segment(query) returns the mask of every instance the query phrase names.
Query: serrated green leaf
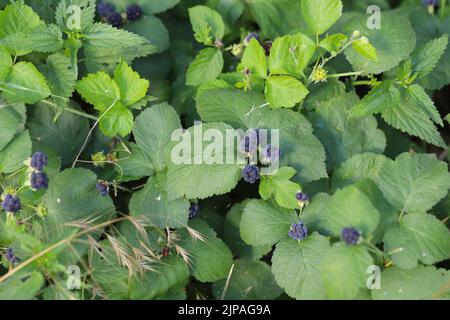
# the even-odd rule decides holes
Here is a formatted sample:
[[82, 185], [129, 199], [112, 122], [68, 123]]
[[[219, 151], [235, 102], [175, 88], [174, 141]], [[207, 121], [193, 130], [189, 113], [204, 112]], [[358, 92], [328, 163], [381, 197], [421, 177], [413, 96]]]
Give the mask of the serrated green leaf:
[[359, 39], [352, 42], [352, 48], [365, 58], [372, 60], [377, 60], [377, 54], [376, 50], [372, 45], [371, 43], [366, 40], [360, 39]]
[[272, 108], [275, 109], [284, 107], [288, 108], [292, 108], [296, 104], [300, 102], [306, 97], [309, 92], [303, 84], [298, 80], [292, 77], [288, 76], [270, 76], [266, 82], [266, 88], [265, 92], [266, 98]]
[[25, 162], [31, 154], [31, 150], [32, 146], [30, 137], [28, 131], [24, 131], [11, 140], [3, 149], [0, 149], [0, 172], [7, 173], [11, 173], [16, 171], [23, 167]]
[[[80, 31], [84, 32], [93, 25], [96, 11], [96, 0], [61, 0], [56, 8], [55, 15], [56, 21], [59, 26], [61, 30], [69, 31]], [[77, 16], [79, 17], [79, 21], [77, 21]], [[78, 27], [77, 22], [80, 22]]]
[[326, 50], [331, 53], [335, 53], [339, 52], [339, 51], [346, 42], [348, 40], [348, 36], [344, 34], [340, 33], [336, 33], [338, 34], [333, 34], [328, 36], [320, 41], [319, 46], [320, 47]]
[[134, 122], [134, 117], [131, 111], [127, 108], [120, 102], [116, 102], [113, 106], [101, 114], [101, 118], [99, 122], [99, 126], [101, 130], [105, 135], [109, 137], [113, 137], [119, 135], [124, 137], [131, 133], [133, 128]]
[[302, 0], [301, 5], [302, 12], [303, 16], [306, 21], [311, 32], [315, 35], [319, 35], [323, 33], [329, 29], [340, 17], [342, 13], [343, 6], [341, 0]]
[[246, 48], [243, 54], [241, 61], [242, 68], [247, 68], [251, 71], [251, 75], [264, 79], [267, 78], [267, 61], [265, 51], [258, 41], [257, 39], [252, 39]]
[[90, 27], [88, 28], [83, 36], [88, 45], [99, 48], [111, 48], [116, 49], [133, 47], [139, 45], [148, 44], [149, 42], [146, 38], [127, 31], [122, 29], [118, 29], [108, 24], [100, 23], [95, 23]]
[[149, 155], [140, 148], [134, 143], [127, 143], [127, 150], [121, 151], [118, 152], [118, 158], [117, 162], [118, 166], [115, 168], [118, 175], [118, 180], [122, 182], [139, 180], [144, 177], [153, 176], [154, 172], [152, 164], [151, 165], [152, 160]]
[[319, 266], [322, 260], [330, 248], [328, 240], [317, 233], [313, 233], [301, 241], [297, 241], [290, 239], [278, 243], [272, 258], [272, 271], [278, 284], [284, 289], [288, 295], [294, 298], [302, 300], [321, 299], [325, 299], [325, 290], [323, 286], [319, 270]]
[[8, 279], [0, 284], [0, 299], [5, 300], [30, 300], [34, 298], [38, 293], [44, 284], [44, 278], [42, 274], [36, 271], [35, 271], [30, 274], [20, 274], [9, 279]]
[[55, 52], [63, 48], [63, 44], [62, 33], [56, 25], [53, 24], [47, 25], [42, 24], [27, 33], [15, 33], [7, 36], [0, 40], [0, 45], [2, 45], [18, 52], [29, 52], [33, 51], [46, 53]]
[[84, 99], [95, 107], [99, 111], [103, 112], [118, 102], [120, 98], [120, 90], [118, 86], [112, 78], [107, 74], [103, 72], [99, 72], [95, 74], [90, 74], [77, 82], [76, 87], [77, 90]]
[[225, 31], [225, 27], [221, 15], [216, 11], [206, 6], [199, 5], [189, 8], [189, 16], [192, 27], [194, 32], [194, 36], [198, 42], [202, 43], [208, 46], [213, 44], [215, 40], [220, 40], [223, 38]]
[[280, 206], [285, 208], [292, 209], [298, 208], [298, 204], [295, 196], [297, 192], [301, 191], [300, 185], [289, 180], [296, 175], [296, 170], [292, 168], [288, 167], [282, 167], [274, 174], [261, 177], [261, 182], [259, 188], [259, 192], [263, 200], [267, 200], [274, 196], [276, 201]]
[[392, 81], [383, 81], [380, 85], [373, 88], [371, 90], [362, 100], [353, 107], [350, 113], [351, 115], [356, 117], [379, 113], [380, 112], [394, 108], [401, 100], [400, 92], [395, 86]]
[[25, 107], [19, 104], [11, 105], [7, 105], [4, 101], [0, 99], [0, 102], [3, 107], [0, 108], [0, 126], [2, 129], [0, 132], [0, 150], [2, 149], [11, 141], [15, 134], [22, 130], [23, 130], [25, 121]]
[[294, 210], [290, 210], [278, 207], [261, 200], [250, 200], [245, 206], [241, 221], [240, 230], [241, 237], [247, 244], [254, 245], [272, 245], [283, 239], [288, 238], [288, 234], [291, 224], [297, 223], [299, 219]]
[[166, 51], [169, 47], [170, 43], [169, 32], [164, 24], [158, 17], [151, 15], [144, 15], [138, 19], [139, 20], [131, 21], [126, 25], [126, 30], [134, 33], [144, 37], [148, 39], [150, 43], [158, 48], [160, 52]]
[[199, 52], [195, 59], [190, 65], [187, 71], [186, 78], [186, 84], [192, 86], [198, 86], [207, 82], [215, 79], [219, 76], [222, 71], [224, 62], [222, 54], [220, 50], [216, 48], [205, 48]]
[[447, 47], [448, 43], [448, 35], [444, 35], [439, 38], [437, 38], [427, 43], [414, 52], [411, 58], [412, 60], [412, 70], [417, 73], [419, 78], [423, 77], [431, 73], [435, 68], [438, 62], [443, 55]]
[[433, 121], [443, 127], [443, 122], [438, 110], [431, 99], [425, 91], [420, 85], [414, 84], [410, 86], [406, 89], [407, 100], [409, 98], [413, 104], [427, 114]]
[[117, 66], [117, 67], [114, 73], [114, 81], [117, 85], [119, 89], [120, 93], [120, 98], [124, 105], [128, 107], [136, 103], [142, 99], [146, 96], [149, 85], [149, 81], [141, 78], [137, 72], [136, 72], [129, 66], [123, 61]]

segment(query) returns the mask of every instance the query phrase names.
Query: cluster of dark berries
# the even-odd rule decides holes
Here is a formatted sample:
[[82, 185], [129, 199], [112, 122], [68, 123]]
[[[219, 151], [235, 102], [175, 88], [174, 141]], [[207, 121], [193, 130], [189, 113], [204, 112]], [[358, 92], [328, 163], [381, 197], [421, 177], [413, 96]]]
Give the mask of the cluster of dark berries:
[[45, 153], [38, 151], [33, 154], [30, 161], [30, 167], [34, 169], [33, 174], [32, 172], [30, 181], [32, 189], [36, 190], [43, 189], [47, 189], [49, 180], [47, 174], [42, 170], [46, 167], [48, 163], [48, 159]]
[[361, 232], [356, 229], [352, 227], [347, 227], [343, 229], [341, 233], [341, 237], [344, 242], [349, 245], [354, 245], [358, 244], [359, 240], [361, 236]]
[[7, 212], [16, 213], [21, 210], [21, 202], [19, 198], [15, 195], [10, 194], [6, 194], [2, 202], [2, 208]]
[[[117, 12], [115, 7], [112, 5], [103, 1], [100, 1], [97, 6], [97, 11], [100, 17], [105, 21], [114, 27], [119, 28], [123, 26], [123, 18], [121, 13]], [[143, 13], [141, 7], [135, 4], [127, 5], [126, 12], [126, 20], [133, 21], [139, 19]]]
[[13, 264], [16, 264], [20, 262], [20, 258], [15, 255], [13, 250], [12, 248], [8, 248], [5, 253], [5, 256], [6, 260]]
[[96, 188], [102, 196], [107, 196], [109, 193], [109, 186], [108, 182], [104, 181], [100, 181], [96, 184]]
[[200, 207], [198, 203], [192, 203], [190, 204], [189, 213], [189, 219], [193, 219], [194, 218], [198, 215], [200, 211]]
[[291, 225], [291, 228], [288, 234], [292, 239], [297, 240], [302, 240], [306, 238], [307, 236], [308, 230], [307, 228], [302, 221], [298, 221], [300, 222]]
[[258, 180], [260, 179], [260, 168], [255, 165], [251, 165], [249, 164], [242, 170], [241, 175], [243, 179], [247, 182], [251, 184], [253, 184]]

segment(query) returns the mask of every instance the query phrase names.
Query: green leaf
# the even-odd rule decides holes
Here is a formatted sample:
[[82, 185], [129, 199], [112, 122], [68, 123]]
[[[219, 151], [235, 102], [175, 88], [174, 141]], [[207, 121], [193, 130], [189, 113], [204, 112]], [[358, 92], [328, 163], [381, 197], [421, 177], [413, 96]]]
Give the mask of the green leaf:
[[376, 50], [369, 41], [362, 39], [357, 39], [359, 40], [355, 40], [352, 44], [352, 48], [364, 57], [370, 60], [377, 60], [377, 54]]
[[336, 33], [338, 34], [333, 34], [328, 36], [320, 41], [319, 46], [320, 47], [331, 53], [337, 53], [347, 41], [348, 40], [348, 36], [344, 34], [340, 33]]
[[274, 174], [261, 177], [261, 182], [259, 188], [259, 192], [263, 200], [267, 200], [274, 196], [278, 204], [282, 207], [290, 209], [294, 209], [298, 208], [298, 204], [295, 196], [297, 192], [301, 191], [301, 186], [289, 180], [296, 175], [296, 170], [292, 168], [288, 167], [282, 167]]
[[340, 17], [342, 13], [343, 6], [341, 0], [302, 0], [301, 7], [302, 13], [307, 24], [311, 32], [315, 35], [319, 35], [323, 33], [329, 29]]
[[45, 78], [31, 62], [23, 62], [21, 61], [12, 66], [4, 84], [2, 81], [0, 88], [4, 91], [3, 95], [10, 103], [21, 102], [29, 104], [33, 104], [48, 97], [50, 94], [50, 88], [49, 88]]
[[253, 245], [272, 245], [283, 239], [288, 238], [288, 234], [291, 224], [297, 223], [299, 219], [294, 210], [290, 210], [278, 207], [261, 200], [250, 200], [245, 206], [241, 221], [240, 232], [242, 240], [248, 244]]
[[427, 43], [414, 52], [411, 58], [412, 60], [412, 67], [413, 71], [417, 74], [419, 78], [423, 77], [429, 74], [433, 71], [446, 50], [448, 43], [448, 35], [446, 34], [438, 38], [437, 38]]
[[48, 26], [41, 24], [28, 33], [17, 33], [9, 35], [0, 40], [0, 45], [2, 45], [18, 52], [29, 52], [33, 51], [46, 53], [55, 52], [62, 49], [63, 45], [63, 40], [61, 31], [56, 25], [52, 24]]
[[224, 241], [229, 247], [232, 251], [234, 255], [240, 258], [248, 258], [258, 260], [264, 255], [271, 251], [272, 247], [271, 245], [252, 246], [246, 244], [241, 240], [240, 233], [240, 228], [241, 218], [247, 201], [236, 204], [230, 209], [226, 216], [224, 224]]
[[406, 89], [406, 94], [413, 104], [427, 114], [433, 121], [443, 127], [443, 122], [438, 110], [431, 99], [425, 91], [421, 86], [417, 84], [413, 84]]
[[102, 23], [95, 23], [90, 27], [88, 28], [82, 38], [85, 39], [88, 45], [98, 48], [111, 48], [116, 49], [133, 47], [139, 45], [148, 44], [149, 42], [146, 38], [127, 31], [122, 29], [118, 29], [108, 24]]
[[23, 130], [24, 126], [25, 118], [25, 107], [22, 105], [7, 105], [4, 101], [0, 99], [0, 103], [2, 106], [0, 109], [0, 126], [3, 130], [0, 130], [0, 150], [2, 150], [13, 138], [16, 133]]
[[327, 203], [325, 208], [322, 214], [323, 218], [320, 223], [320, 226], [330, 234], [336, 237], [340, 237], [343, 229], [347, 227], [354, 227], [362, 233], [362, 236], [366, 238], [371, 235], [378, 225], [380, 218], [380, 214], [369, 199], [360, 189], [353, 185], [336, 191]]
[[197, 41], [204, 44], [208, 46], [213, 44], [215, 40], [220, 40], [224, 37], [225, 29], [224, 23], [220, 14], [214, 10], [206, 6], [199, 5], [189, 8], [189, 16], [192, 27], [194, 32], [194, 36]]
[[354, 15], [345, 26], [344, 31], [351, 33], [356, 30], [360, 30], [361, 34], [369, 39], [371, 45], [375, 48], [377, 59], [375, 60], [368, 59], [357, 51], [352, 46], [345, 50], [346, 57], [355, 70], [363, 72], [367, 74], [373, 73], [378, 74], [396, 67], [402, 61], [408, 57], [415, 47], [416, 39], [415, 33], [408, 18], [392, 11], [382, 13], [382, 29], [369, 29], [367, 25], [367, 14]]
[[213, 284], [213, 294], [217, 299], [221, 299], [224, 292], [226, 290], [225, 295], [222, 297], [227, 300], [269, 300], [274, 299], [281, 295], [283, 291], [278, 286], [275, 281], [269, 266], [265, 262], [246, 259], [239, 259], [234, 262], [233, 272], [227, 283], [227, 279], [223, 279]]
[[[182, 197], [190, 199], [202, 199], [217, 195], [225, 194], [232, 190], [237, 184], [241, 177], [241, 170], [238, 164], [234, 161], [228, 165], [225, 160], [227, 150], [235, 150], [235, 146], [234, 139], [224, 139], [227, 136], [226, 131], [233, 128], [223, 123], [213, 123], [195, 125], [184, 132], [173, 144], [170, 148], [171, 156], [171, 160], [168, 166], [168, 182], [169, 198], [174, 199]], [[209, 129], [214, 129], [209, 132], [217, 136], [216, 141], [212, 141], [208, 144], [202, 143], [202, 146], [194, 147], [194, 140], [199, 141], [200, 130], [206, 131]]]
[[325, 299], [325, 290], [323, 286], [319, 270], [319, 266], [322, 260], [330, 248], [328, 239], [314, 232], [313, 234], [300, 241], [285, 240], [277, 244], [275, 251], [272, 258], [272, 270], [277, 282], [286, 292], [290, 296], [300, 300]]
[[368, 267], [373, 264], [372, 257], [363, 246], [350, 246], [340, 243], [334, 245], [326, 254], [320, 265], [321, 276], [326, 292], [327, 299], [353, 299], [357, 297], [358, 293], [366, 287], [366, 281], [369, 275], [366, 272]]
[[185, 199], [169, 200], [167, 194], [167, 184], [165, 175], [160, 175], [149, 179], [144, 189], [134, 193], [130, 201], [129, 208], [130, 214], [133, 216], [140, 216], [144, 217], [147, 224], [162, 228], [179, 228], [187, 225], [189, 213], [189, 201]]
[[190, 227], [192, 228], [203, 236], [203, 240], [199, 239], [193, 239], [184, 228], [181, 236], [183, 240], [180, 244], [181, 247], [186, 250], [190, 259], [189, 268], [193, 277], [201, 282], [213, 282], [226, 277], [228, 274], [232, 265], [232, 255], [229, 249], [222, 240], [217, 237], [215, 232], [202, 220], [197, 219], [190, 222]]
[[437, 269], [434, 267], [419, 266], [414, 269], [405, 271], [395, 267], [393, 268], [385, 269], [381, 274], [381, 288], [372, 290], [372, 297], [376, 300], [416, 300], [433, 299], [435, 296], [445, 285], [450, 279], [450, 273], [442, 269]]
[[292, 77], [288, 76], [270, 76], [266, 82], [266, 88], [265, 92], [267, 101], [269, 102], [271, 107], [275, 109], [284, 107], [288, 108], [292, 108], [298, 103], [302, 101], [306, 97], [309, 92], [303, 84], [298, 80]]
[[122, 61], [117, 67], [114, 73], [114, 80], [118, 87], [119, 88], [121, 101], [123, 102], [126, 107], [133, 105], [146, 96], [149, 85], [149, 81], [141, 78], [138, 73], [133, 70], [126, 62]]
[[42, 274], [36, 271], [35, 271], [30, 274], [20, 274], [9, 279], [8, 279], [0, 284], [0, 299], [5, 300], [30, 300], [36, 297], [36, 296], [44, 284], [44, 278]]
[[435, 155], [429, 154], [415, 154], [403, 153], [397, 157], [395, 161], [390, 160], [385, 163], [376, 181], [378, 186], [386, 198], [397, 210], [407, 212], [428, 211], [446, 195], [450, 186], [450, 176], [446, 162], [438, 161]]
[[30, 137], [28, 131], [24, 131], [16, 136], [11, 142], [2, 149], [0, 149], [0, 172], [7, 173], [11, 173], [16, 171], [23, 167], [25, 162], [31, 154], [31, 150], [32, 146]]
[[220, 50], [216, 48], [205, 48], [199, 52], [195, 59], [190, 65], [187, 71], [186, 78], [186, 84], [192, 86], [198, 86], [207, 82], [215, 79], [219, 76], [222, 71], [224, 62], [222, 54]]
[[133, 134], [137, 143], [144, 152], [150, 156], [152, 160], [152, 165], [155, 170], [161, 171], [167, 166], [167, 159], [170, 150], [169, 145], [171, 142], [171, 136], [174, 131], [181, 128], [179, 117], [175, 110], [171, 106], [166, 103], [155, 105], [144, 111], [137, 117], [134, 125]]
[[[90, 28], [93, 24], [96, 11], [96, 2], [93, 0], [61, 0], [58, 4], [55, 13], [57, 23], [61, 29], [67, 32], [80, 31], [84, 32]], [[80, 25], [78, 26], [73, 24], [74, 20], [76, 22], [76, 18], [79, 12], [80, 13], [79, 18]], [[78, 8], [76, 10], [72, 8]]]
[[49, 187], [45, 204], [48, 209], [48, 214], [43, 223], [43, 233], [46, 240], [51, 241], [60, 240], [77, 229], [68, 225], [69, 223], [78, 222], [85, 220], [94, 220], [96, 224], [106, 221], [115, 213], [115, 208], [110, 197], [104, 197], [96, 190], [97, 178], [95, 174], [89, 170], [78, 168], [64, 170], [49, 181]]
[[150, 43], [158, 48], [160, 52], [166, 51], [169, 47], [170, 43], [169, 32], [163, 22], [158, 17], [151, 15], [142, 15], [139, 19], [134, 21], [130, 21], [126, 26], [126, 30], [134, 33], [144, 37], [148, 39]]
[[134, 122], [134, 117], [131, 111], [127, 108], [121, 103], [117, 101], [113, 107], [101, 114], [101, 118], [99, 122], [101, 131], [108, 137], [113, 137], [119, 135], [124, 137], [131, 133], [133, 128]]
[[386, 233], [383, 240], [385, 248], [385, 252], [390, 252], [394, 264], [404, 269], [410, 269], [416, 267], [418, 260], [427, 265], [430, 265], [450, 258], [450, 253], [448, 249], [450, 246], [450, 232], [444, 224], [431, 214], [419, 213], [408, 214], [401, 219], [400, 224], [389, 229]]
[[153, 176], [154, 172], [152, 164], [152, 160], [149, 155], [134, 143], [127, 143], [127, 150], [121, 151], [118, 152], [118, 158], [117, 163], [116, 170], [119, 176], [118, 180], [122, 182], [139, 180], [144, 177]]
[[94, 105], [95, 109], [104, 112], [113, 105], [120, 99], [120, 89], [113, 79], [107, 74], [103, 72], [99, 72], [95, 74], [90, 74], [77, 82], [76, 87], [77, 90], [83, 98], [90, 104]]
[[0, 47], [0, 81], [2, 81], [6, 80], [13, 64], [13, 61], [11, 56], [9, 52], [6, 48], [2, 47]]
[[350, 113], [351, 116], [359, 117], [377, 113], [394, 108], [398, 103], [399, 105], [401, 99], [400, 92], [395, 86], [392, 81], [383, 81], [379, 86], [373, 87], [369, 93], [358, 103], [353, 107]]
[[252, 39], [246, 48], [242, 57], [241, 62], [242, 68], [247, 68], [251, 71], [251, 75], [253, 75], [263, 79], [267, 78], [267, 61], [265, 51], [264, 49], [256, 39]]
[[316, 44], [307, 36], [300, 33], [292, 35], [288, 35], [275, 39], [271, 48], [268, 62], [269, 64], [270, 73], [273, 74], [290, 75], [295, 77], [299, 77], [303, 75], [303, 69], [307, 67], [316, 49]]
[[136, 3], [140, 5], [142, 9], [145, 14], [155, 14], [160, 13], [172, 8], [180, 2], [180, 0], [155, 0], [151, 1], [143, 0], [137, 0]]

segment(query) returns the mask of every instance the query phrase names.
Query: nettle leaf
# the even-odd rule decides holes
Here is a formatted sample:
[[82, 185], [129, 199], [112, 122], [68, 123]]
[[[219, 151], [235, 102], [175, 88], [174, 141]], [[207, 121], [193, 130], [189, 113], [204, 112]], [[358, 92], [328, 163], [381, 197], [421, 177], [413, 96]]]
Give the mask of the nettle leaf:
[[368, 276], [366, 272], [368, 267], [374, 264], [371, 256], [364, 246], [351, 246], [339, 243], [333, 246], [324, 256], [319, 266], [323, 285], [328, 299], [355, 299], [361, 291], [367, 288], [366, 283]]
[[246, 259], [239, 259], [234, 262], [233, 272], [227, 285], [227, 279], [223, 279], [213, 284], [213, 294], [217, 299], [221, 299], [224, 291], [226, 289], [225, 295], [222, 297], [227, 300], [269, 300], [277, 298], [282, 294], [283, 290], [279, 288], [275, 281], [269, 266], [265, 262]]
[[414, 269], [406, 271], [395, 267], [386, 269], [381, 273], [381, 288], [372, 290], [372, 297], [376, 300], [416, 300], [433, 299], [450, 279], [450, 273], [443, 269], [437, 269], [433, 267], [418, 266]]
[[[226, 131], [234, 129], [223, 123], [212, 123], [195, 125], [184, 132], [178, 138], [170, 147], [170, 160], [168, 166], [168, 182], [169, 198], [174, 199], [185, 197], [189, 199], [202, 199], [217, 195], [225, 194], [232, 190], [237, 184], [241, 177], [241, 170], [235, 159], [231, 162], [227, 163], [226, 158], [227, 150], [231, 150], [234, 157], [236, 146], [234, 136], [228, 137]], [[203, 141], [201, 133], [211, 129], [209, 138], [207, 146]], [[196, 140], [198, 145], [194, 145]], [[201, 145], [198, 143], [201, 139]]]
[[290, 75], [294, 77], [299, 77], [303, 75], [303, 70], [308, 64], [313, 56], [316, 49], [316, 43], [304, 34], [299, 33], [292, 35], [288, 35], [275, 39], [271, 48], [268, 62], [270, 73], [273, 74]]
[[137, 117], [134, 125], [133, 134], [138, 145], [145, 153], [149, 155], [152, 160], [152, 165], [155, 170], [161, 171], [166, 167], [168, 154], [170, 150], [169, 145], [171, 142], [172, 133], [176, 130], [181, 128], [179, 117], [175, 110], [171, 106], [166, 103], [155, 105], [144, 111]]
[[206, 6], [199, 5], [194, 7], [189, 8], [189, 16], [192, 27], [194, 32], [194, 36], [197, 41], [204, 44], [208, 46], [213, 45], [215, 40], [220, 40], [223, 38], [225, 31], [225, 26], [221, 16], [218, 12]]
[[203, 221], [199, 219], [195, 219], [188, 224], [188, 225], [203, 236], [203, 240], [199, 239], [193, 239], [184, 228], [181, 232], [182, 241], [180, 245], [183, 249], [187, 251], [189, 258], [189, 268], [193, 277], [201, 282], [213, 282], [225, 278], [228, 274], [232, 265], [232, 254], [229, 249], [222, 240], [217, 237], [215, 232]]
[[315, 35], [319, 35], [323, 33], [329, 29], [340, 17], [342, 13], [343, 6], [341, 0], [302, 0], [301, 7], [302, 13], [305, 20], [311, 32]]
[[386, 198], [397, 210], [407, 212], [428, 211], [443, 198], [445, 197], [450, 187], [450, 175], [446, 163], [438, 160], [435, 155], [429, 154], [415, 154], [403, 153], [396, 158], [395, 161], [389, 160], [383, 165], [379, 175], [375, 180], [378, 186]]
[[321, 102], [314, 112], [308, 116], [315, 129], [315, 133], [324, 145], [327, 151], [328, 158], [327, 159], [328, 168], [333, 168], [342, 162], [350, 158], [355, 154], [367, 152], [382, 153], [386, 145], [386, 138], [383, 132], [377, 128], [377, 122], [374, 116], [368, 116], [364, 118], [354, 118], [348, 117], [348, 113], [354, 105], [360, 101], [354, 92], [346, 93], [322, 103]]
[[373, 87], [369, 93], [358, 103], [353, 107], [350, 113], [351, 115], [356, 117], [379, 113], [385, 110], [391, 109], [396, 107], [396, 105], [400, 103], [401, 97], [399, 89], [394, 86], [393, 81], [386, 80], [382, 82], [379, 86]]
[[134, 193], [130, 201], [129, 208], [131, 215], [136, 216], [142, 216], [149, 225], [164, 228], [179, 228], [187, 225], [189, 213], [189, 201], [185, 199], [169, 200], [167, 193], [167, 183], [165, 174], [160, 174], [155, 177], [150, 177], [144, 189]]
[[[352, 47], [345, 50], [345, 54], [347, 59], [351, 64], [355, 70], [363, 72], [367, 74], [371, 73], [378, 74], [396, 67], [400, 62], [408, 57], [410, 53], [414, 50], [416, 42], [416, 36], [414, 31], [408, 18], [391, 11], [392, 12], [383, 12], [382, 29], [369, 29], [367, 25], [367, 15], [363, 14], [355, 15], [346, 25], [344, 30], [350, 33], [356, 30], [360, 31], [362, 35], [367, 37], [374, 48], [376, 52], [376, 60], [369, 59], [361, 54]], [[385, 30], [391, 30], [386, 33]]]
[[253, 245], [272, 245], [281, 240], [288, 238], [288, 234], [291, 224], [297, 223], [299, 219], [294, 210], [285, 209], [261, 200], [250, 200], [245, 206], [241, 221], [240, 230], [241, 239], [248, 244]]
[[190, 65], [187, 71], [186, 78], [186, 84], [192, 86], [198, 86], [207, 82], [215, 79], [219, 76], [222, 71], [224, 62], [222, 54], [220, 50], [216, 48], [205, 48], [199, 52], [195, 59]]
[[149, 44], [149, 40], [143, 37], [127, 31], [122, 29], [118, 29], [108, 24], [102, 23], [95, 23], [84, 32], [83, 38], [88, 45], [98, 48], [114, 48], [112, 49], [128, 48], [140, 45]]
[[301, 189], [300, 185], [289, 180], [296, 175], [296, 170], [292, 168], [288, 167], [282, 167], [274, 174], [261, 177], [261, 182], [259, 188], [259, 192], [263, 200], [267, 200], [274, 196], [278, 204], [282, 207], [290, 209], [294, 209], [298, 207], [297, 201], [295, 197], [296, 193], [300, 191]]
[[447, 48], [448, 42], [448, 35], [446, 34], [438, 38], [437, 38], [427, 43], [414, 52], [411, 57], [412, 63], [412, 70], [416, 73], [419, 78], [423, 77], [431, 73], [435, 68], [437, 64], [443, 55]]
[[267, 101], [268, 101], [271, 107], [275, 109], [284, 107], [289, 108], [293, 107], [304, 99], [309, 92], [306, 88], [300, 81], [295, 78], [288, 76], [271, 76], [267, 79], [266, 84], [265, 93]]
[[[17, 1], [7, 5], [4, 9], [0, 11], [0, 39], [10, 36], [18, 34], [26, 34], [42, 23], [39, 16], [34, 12], [32, 8], [22, 2], [24, 1]], [[11, 47], [10, 54], [17, 55], [21, 56], [29, 53], [31, 50], [15, 50]]]
[[28, 33], [17, 33], [7, 36], [0, 40], [0, 45], [13, 49], [17, 51], [29, 52], [33, 51], [46, 53], [51, 52], [55, 52], [63, 48], [63, 43], [62, 34], [58, 26], [52, 24], [47, 26], [42, 24], [38, 26]]
[[450, 253], [448, 249], [450, 246], [450, 232], [444, 224], [431, 214], [419, 213], [409, 213], [401, 219], [400, 224], [389, 229], [384, 236], [384, 244], [386, 252], [391, 252], [391, 257], [394, 263], [403, 269], [410, 269], [416, 267], [419, 261], [427, 265], [430, 265], [450, 258]]
[[30, 137], [28, 131], [25, 131], [15, 136], [3, 149], [0, 149], [0, 172], [7, 173], [11, 173], [16, 171], [23, 167], [24, 163], [28, 158], [31, 154], [32, 145]]
[[272, 245], [251, 246], [246, 244], [241, 240], [240, 233], [240, 227], [241, 219], [245, 206], [248, 201], [244, 201], [244, 202], [236, 204], [230, 209], [226, 216], [224, 223], [224, 241], [229, 247], [232, 251], [234, 255], [243, 258], [250, 258], [256, 260], [258, 260], [264, 255], [271, 251]]
[[347, 227], [353, 227], [360, 231], [365, 238], [372, 234], [379, 222], [380, 218], [380, 214], [369, 199], [360, 189], [353, 185], [338, 190], [332, 195], [327, 203], [323, 213], [322, 212], [323, 217], [320, 223], [320, 227], [327, 231], [327, 233], [336, 237], [340, 237], [342, 230]]
[[258, 77], [262, 79], [266, 79], [268, 70], [267, 65], [267, 61], [265, 52], [264, 48], [260, 45], [259, 41], [255, 39], [251, 39], [250, 43], [246, 47], [242, 57], [241, 62], [240, 69], [248, 68], [251, 72], [251, 75]]
[[54, 177], [50, 181], [45, 204], [48, 209], [48, 214], [43, 223], [43, 231], [45, 239], [52, 241], [60, 240], [77, 229], [67, 225], [72, 222], [78, 222], [82, 220], [93, 220], [98, 224], [112, 217], [115, 212], [115, 208], [110, 197], [103, 197], [96, 188], [97, 178], [95, 174], [89, 170], [78, 168], [65, 170]]
[[329, 241], [324, 237], [314, 232], [313, 234], [300, 241], [296, 241], [291, 239], [282, 241], [278, 243], [272, 258], [272, 271], [274, 274], [276, 282], [285, 290], [288, 295], [294, 298], [302, 300], [321, 299], [325, 299], [325, 291], [319, 270], [319, 266], [330, 248]]
[[434, 103], [429, 96], [421, 86], [416, 84], [413, 84], [406, 89], [406, 94], [413, 104], [427, 114], [433, 121], [443, 127], [443, 121]]

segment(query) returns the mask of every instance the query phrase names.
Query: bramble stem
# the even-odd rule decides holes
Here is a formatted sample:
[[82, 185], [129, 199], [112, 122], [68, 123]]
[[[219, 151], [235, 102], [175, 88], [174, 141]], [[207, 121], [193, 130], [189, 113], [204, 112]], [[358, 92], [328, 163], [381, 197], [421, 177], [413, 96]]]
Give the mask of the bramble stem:
[[337, 78], [349, 76], [358, 76], [362, 74], [362, 71], [357, 71], [355, 72], [350, 72], [344, 73], [332, 74], [327, 77], [329, 78]]
[[[86, 113], [69, 107], [65, 107], [63, 110], [80, 116], [95, 121], [99, 119], [96, 116], [89, 114]], [[56, 104], [53, 103], [47, 100], [42, 100], [41, 102], [50, 106], [57, 108]]]

